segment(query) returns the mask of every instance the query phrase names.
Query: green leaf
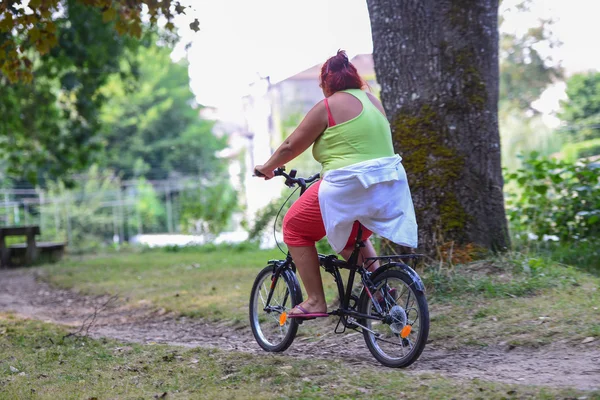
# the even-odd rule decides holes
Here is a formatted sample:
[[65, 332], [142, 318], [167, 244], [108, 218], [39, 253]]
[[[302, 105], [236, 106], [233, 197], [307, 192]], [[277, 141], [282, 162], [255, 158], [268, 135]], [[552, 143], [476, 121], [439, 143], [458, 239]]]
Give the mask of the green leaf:
[[546, 194], [548, 190], [548, 186], [544, 185], [535, 185], [534, 188], [535, 191], [540, 194], [544, 195]]
[[563, 178], [558, 174], [551, 174], [550, 177], [551, 181], [555, 184], [559, 184], [559, 183], [563, 182]]
[[108, 9], [102, 13], [102, 19], [104, 23], [106, 23], [112, 21], [116, 18], [117, 14], [116, 10], [114, 8], [110, 8]]
[[127, 26], [125, 22], [121, 20], [118, 20], [115, 26], [115, 30], [121, 35], [126, 33], [127, 31]]
[[34, 28], [29, 31], [29, 36], [31, 41], [33, 42], [37, 42], [40, 38], [40, 30], [36, 28]]
[[0, 32], [9, 32], [13, 27], [13, 21], [12, 14], [8, 11], [3, 14], [4, 19], [0, 21]]
[[141, 23], [137, 21], [130, 26], [130, 31], [131, 35], [137, 38], [140, 38], [142, 34], [142, 30]]
[[28, 7], [32, 9], [32, 10], [36, 10], [41, 6], [42, 2], [42, 0], [30, 0], [28, 4]]

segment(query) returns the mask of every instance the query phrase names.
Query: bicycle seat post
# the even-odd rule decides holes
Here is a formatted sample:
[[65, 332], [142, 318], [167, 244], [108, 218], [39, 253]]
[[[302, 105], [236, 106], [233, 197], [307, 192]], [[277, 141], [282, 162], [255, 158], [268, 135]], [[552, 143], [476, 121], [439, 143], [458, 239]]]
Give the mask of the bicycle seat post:
[[362, 224], [358, 223], [358, 230], [357, 235], [354, 246], [354, 249], [352, 253], [347, 262], [351, 265], [357, 265], [358, 258], [360, 254], [360, 248], [365, 247], [364, 241], [362, 239]]

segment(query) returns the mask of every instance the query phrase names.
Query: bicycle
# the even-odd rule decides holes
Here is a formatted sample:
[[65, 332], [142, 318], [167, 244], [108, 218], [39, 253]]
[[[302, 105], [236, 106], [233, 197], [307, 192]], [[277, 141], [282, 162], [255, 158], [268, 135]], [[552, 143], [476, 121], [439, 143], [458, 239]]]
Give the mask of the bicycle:
[[[340, 334], [349, 329], [362, 332], [368, 349], [380, 363], [388, 367], [401, 368], [409, 366], [419, 358], [425, 346], [429, 330], [429, 315], [424, 286], [421, 279], [414, 269], [399, 260], [406, 259], [415, 259], [421, 256], [417, 254], [385, 256], [366, 258], [361, 265], [357, 265], [360, 249], [364, 244], [361, 240], [363, 227], [359, 225], [356, 243], [348, 261], [338, 259], [337, 255], [318, 255], [320, 266], [333, 277], [336, 284], [341, 306], [327, 314], [340, 317], [333, 332]], [[251, 291], [249, 316], [252, 332], [259, 345], [265, 350], [271, 352], [283, 352], [291, 345], [303, 320], [296, 318], [287, 318], [287, 312], [304, 300], [296, 273], [296, 268], [289, 252], [284, 260], [270, 260], [256, 278]], [[307, 185], [318, 180], [319, 174], [306, 178], [297, 178], [295, 169], [286, 174], [284, 167], [274, 171], [275, 176], [282, 176], [286, 178], [285, 184], [289, 187], [300, 186], [300, 196], [307, 190]], [[356, 273], [360, 276], [360, 295], [352, 294]], [[373, 272], [369, 272], [368, 268], [377, 261], [385, 263]], [[349, 273], [345, 286], [339, 269], [348, 269]], [[255, 175], [262, 175], [256, 170]]]

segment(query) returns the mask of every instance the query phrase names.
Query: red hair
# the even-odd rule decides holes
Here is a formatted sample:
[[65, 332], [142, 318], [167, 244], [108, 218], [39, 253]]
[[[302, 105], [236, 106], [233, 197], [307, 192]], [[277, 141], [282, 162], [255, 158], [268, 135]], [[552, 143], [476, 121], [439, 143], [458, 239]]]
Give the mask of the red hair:
[[326, 93], [332, 94], [339, 91], [349, 89], [363, 89], [366, 85], [365, 83], [358, 73], [357, 69], [350, 63], [345, 51], [341, 50], [338, 50], [337, 54], [326, 61], [321, 68], [320, 85]]

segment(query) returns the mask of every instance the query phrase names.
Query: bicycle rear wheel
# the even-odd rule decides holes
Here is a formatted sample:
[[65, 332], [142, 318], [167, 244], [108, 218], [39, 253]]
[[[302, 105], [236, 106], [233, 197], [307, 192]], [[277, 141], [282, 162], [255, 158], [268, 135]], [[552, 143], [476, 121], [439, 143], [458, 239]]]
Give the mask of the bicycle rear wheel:
[[[255, 280], [251, 293], [249, 315], [251, 328], [256, 341], [264, 350], [272, 352], [280, 352], [286, 350], [292, 343], [297, 333], [298, 325], [297, 320], [282, 317], [282, 313], [286, 313], [292, 308], [303, 301], [299, 284], [294, 273], [288, 269], [284, 269], [278, 277], [273, 274], [274, 266], [268, 266], [260, 272]], [[272, 287], [272, 295], [269, 301], [269, 295]]]
[[429, 329], [429, 316], [427, 303], [424, 293], [414, 288], [413, 280], [400, 270], [389, 269], [374, 277], [373, 284], [376, 289], [373, 293], [373, 299], [378, 302], [382, 309], [382, 313], [377, 312], [372, 300], [364, 290], [361, 296], [359, 307], [360, 312], [365, 314], [384, 317], [384, 321], [373, 319], [366, 319], [362, 321], [369, 330], [363, 329], [363, 333], [366, 344], [373, 356], [385, 366], [396, 368], [407, 367], [417, 360], [424, 348], [427, 340]]

